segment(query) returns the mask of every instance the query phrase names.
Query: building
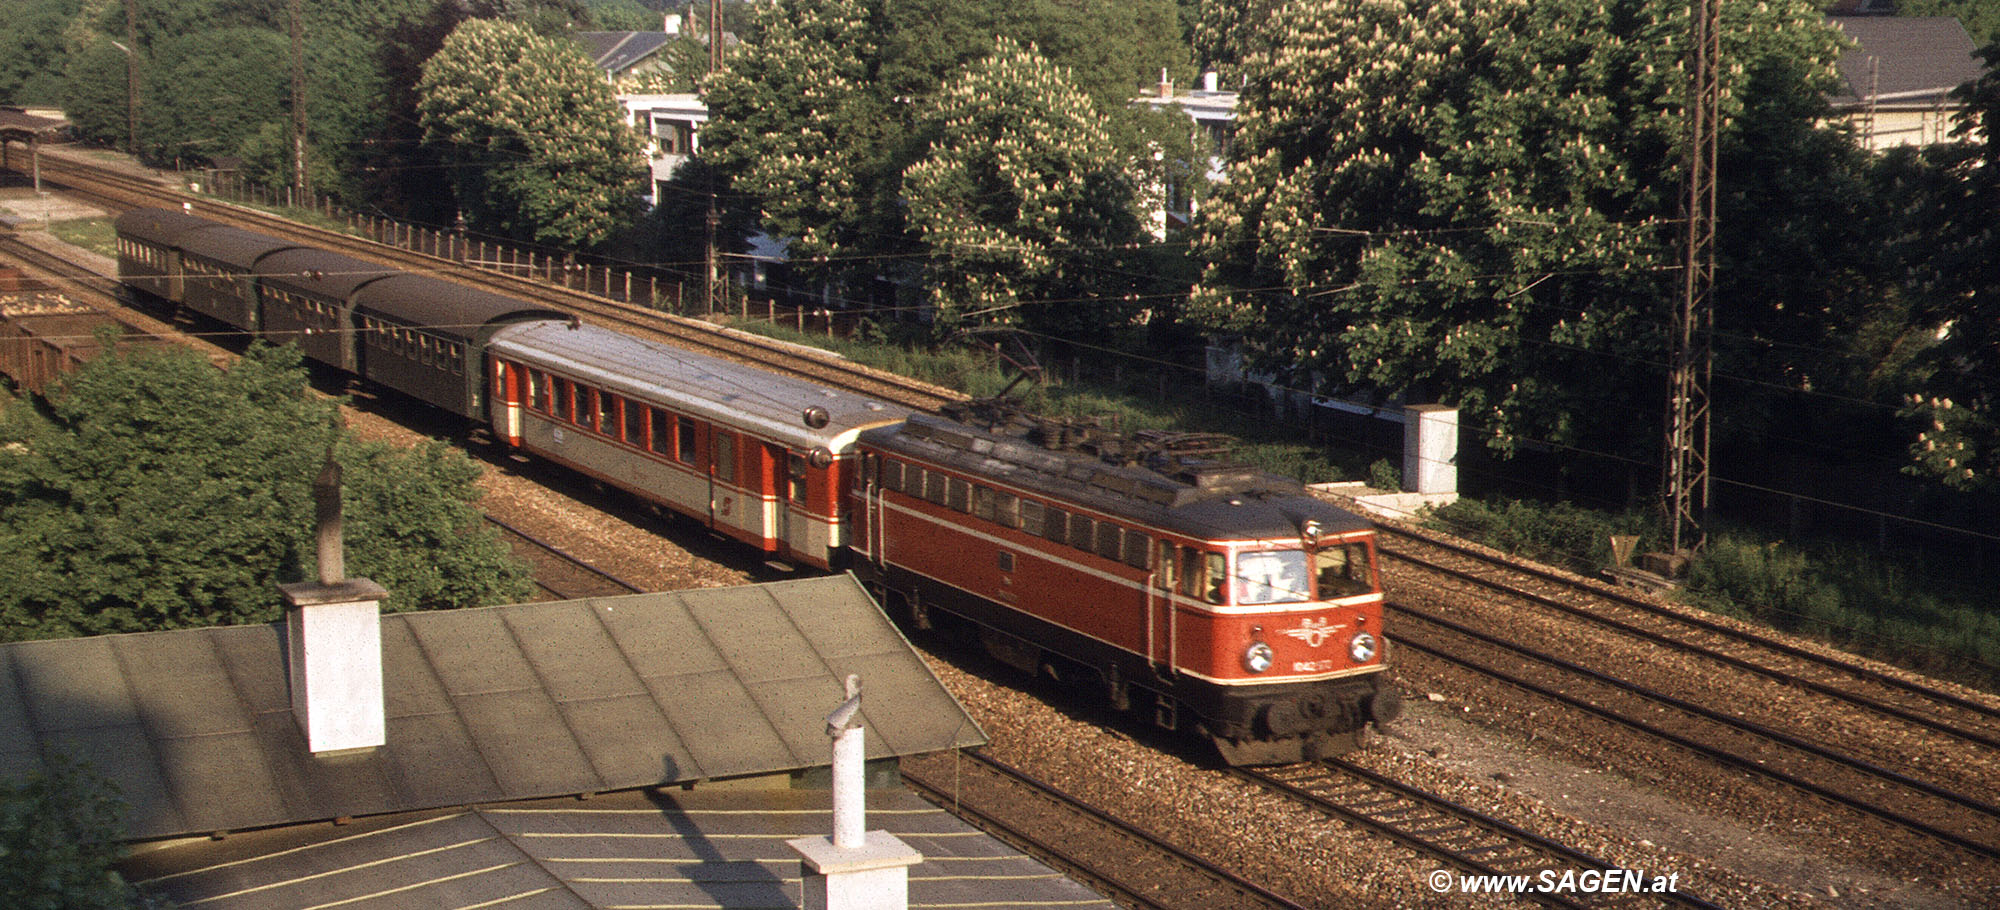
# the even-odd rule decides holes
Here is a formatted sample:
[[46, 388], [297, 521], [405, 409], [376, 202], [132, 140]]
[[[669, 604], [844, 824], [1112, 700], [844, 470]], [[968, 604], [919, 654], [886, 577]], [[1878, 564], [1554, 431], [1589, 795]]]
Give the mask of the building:
[[1925, 145], [1948, 141], [1962, 104], [1951, 96], [1957, 86], [1980, 77], [1985, 68], [1975, 53], [1974, 43], [1957, 19], [1949, 17], [1858, 16], [1831, 16], [1828, 20], [1853, 42], [1837, 64], [1842, 86], [1831, 100], [1836, 117], [1851, 126], [1859, 143], [1876, 152], [1900, 146]]
[[645, 149], [650, 169], [649, 189], [646, 198], [649, 206], [658, 206], [664, 187], [680, 167], [699, 152], [699, 131], [709, 118], [707, 107], [699, 95], [688, 93], [669, 94], [622, 94], [618, 99], [625, 112], [627, 123], [645, 138]]
[[[1210, 71], [1203, 74], [1203, 85], [1201, 89], [1180, 93], [1164, 77], [1155, 92], [1135, 98], [1132, 104], [1161, 109], [1172, 107], [1189, 117], [1208, 153], [1206, 176], [1210, 182], [1220, 182], [1224, 176], [1224, 165], [1234, 138], [1238, 92], [1219, 90], [1217, 73]], [[1188, 227], [1195, 211], [1195, 193], [1191, 186], [1170, 185], [1160, 188], [1162, 206], [1150, 214], [1150, 230], [1156, 238], [1163, 239]]]

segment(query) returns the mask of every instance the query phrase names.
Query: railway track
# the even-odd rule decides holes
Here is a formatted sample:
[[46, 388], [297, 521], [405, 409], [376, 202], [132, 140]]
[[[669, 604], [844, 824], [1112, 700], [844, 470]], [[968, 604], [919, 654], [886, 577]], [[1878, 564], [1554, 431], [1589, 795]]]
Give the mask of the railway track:
[[965, 397], [946, 389], [858, 365], [825, 351], [778, 341], [692, 319], [602, 298], [564, 287], [468, 267], [456, 261], [384, 245], [335, 231], [302, 225], [265, 212], [182, 192], [66, 156], [44, 155], [43, 178], [64, 185], [115, 210], [148, 207], [179, 208], [210, 219], [413, 272], [428, 274], [572, 313], [585, 322], [802, 377], [857, 393], [928, 411]]
[[645, 588], [600, 569], [553, 543], [533, 535], [491, 515], [483, 515], [485, 522], [497, 530], [517, 555], [531, 566], [534, 583], [548, 595], [549, 600], [571, 600], [645, 593]]
[[1302, 905], [1261, 887], [1208, 860], [1177, 848], [1142, 828], [1106, 814], [1010, 766], [977, 753], [968, 752], [904, 762], [903, 780], [930, 800], [1087, 883], [1126, 906], [1158, 910], [1232, 910], [1254, 908], [1305, 910]]
[[[1529, 883], [1510, 892], [1548, 907], [1593, 907], [1613, 903], [1623, 906], [1667, 906], [1708, 908], [1717, 906], [1681, 888], [1677, 876], [1628, 870], [1449, 799], [1397, 781], [1337, 758], [1320, 762], [1268, 768], [1231, 769], [1231, 774], [1337, 819], [1369, 829], [1471, 875]], [[1431, 885], [1439, 893], [1460, 890], [1456, 877], [1437, 879]], [[1562, 886], [1588, 881], [1622, 883], [1598, 889]]]
[[1409, 542], [1409, 548], [1382, 545], [1383, 555], [1490, 591], [1526, 601], [1571, 618], [1759, 676], [1962, 741], [2000, 750], [2000, 708], [1926, 683], [1887, 673], [1844, 655], [1827, 654], [1684, 610], [1676, 610], [1607, 586], [1581, 584], [1572, 576], [1532, 564], [1497, 560], [1466, 545], [1433, 535], [1385, 526], [1383, 536]]

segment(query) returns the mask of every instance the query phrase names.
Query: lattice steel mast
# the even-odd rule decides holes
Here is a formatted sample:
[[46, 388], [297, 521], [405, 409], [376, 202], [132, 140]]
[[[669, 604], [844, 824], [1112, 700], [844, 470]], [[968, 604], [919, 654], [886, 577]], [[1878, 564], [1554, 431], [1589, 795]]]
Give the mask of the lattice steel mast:
[[1710, 403], [1708, 389], [1712, 371], [1713, 288], [1715, 256], [1721, 0], [1690, 0], [1691, 48], [1683, 262], [1683, 296], [1673, 326], [1662, 485], [1663, 506], [1670, 526], [1671, 553], [1698, 550], [1705, 542], [1704, 526], [1709, 508]]

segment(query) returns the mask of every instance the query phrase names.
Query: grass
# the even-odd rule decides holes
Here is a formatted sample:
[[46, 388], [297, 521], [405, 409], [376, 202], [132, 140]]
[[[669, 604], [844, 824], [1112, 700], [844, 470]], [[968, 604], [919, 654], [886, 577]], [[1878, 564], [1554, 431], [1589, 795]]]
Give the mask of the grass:
[[81, 219], [52, 222], [48, 229], [55, 238], [65, 243], [109, 257], [115, 257], [117, 251], [113, 218], [99, 218]]

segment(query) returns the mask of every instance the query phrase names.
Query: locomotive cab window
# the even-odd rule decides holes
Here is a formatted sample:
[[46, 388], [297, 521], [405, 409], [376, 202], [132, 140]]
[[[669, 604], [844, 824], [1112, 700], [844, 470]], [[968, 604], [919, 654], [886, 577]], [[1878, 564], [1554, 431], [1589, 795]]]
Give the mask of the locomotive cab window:
[[1328, 545], [1315, 553], [1315, 569], [1320, 599], [1328, 600], [1372, 592], [1375, 588], [1365, 543]]
[[1299, 549], [1238, 553], [1233, 581], [1235, 603], [1239, 605], [1258, 605], [1309, 601], [1312, 593], [1308, 586], [1307, 554]]

